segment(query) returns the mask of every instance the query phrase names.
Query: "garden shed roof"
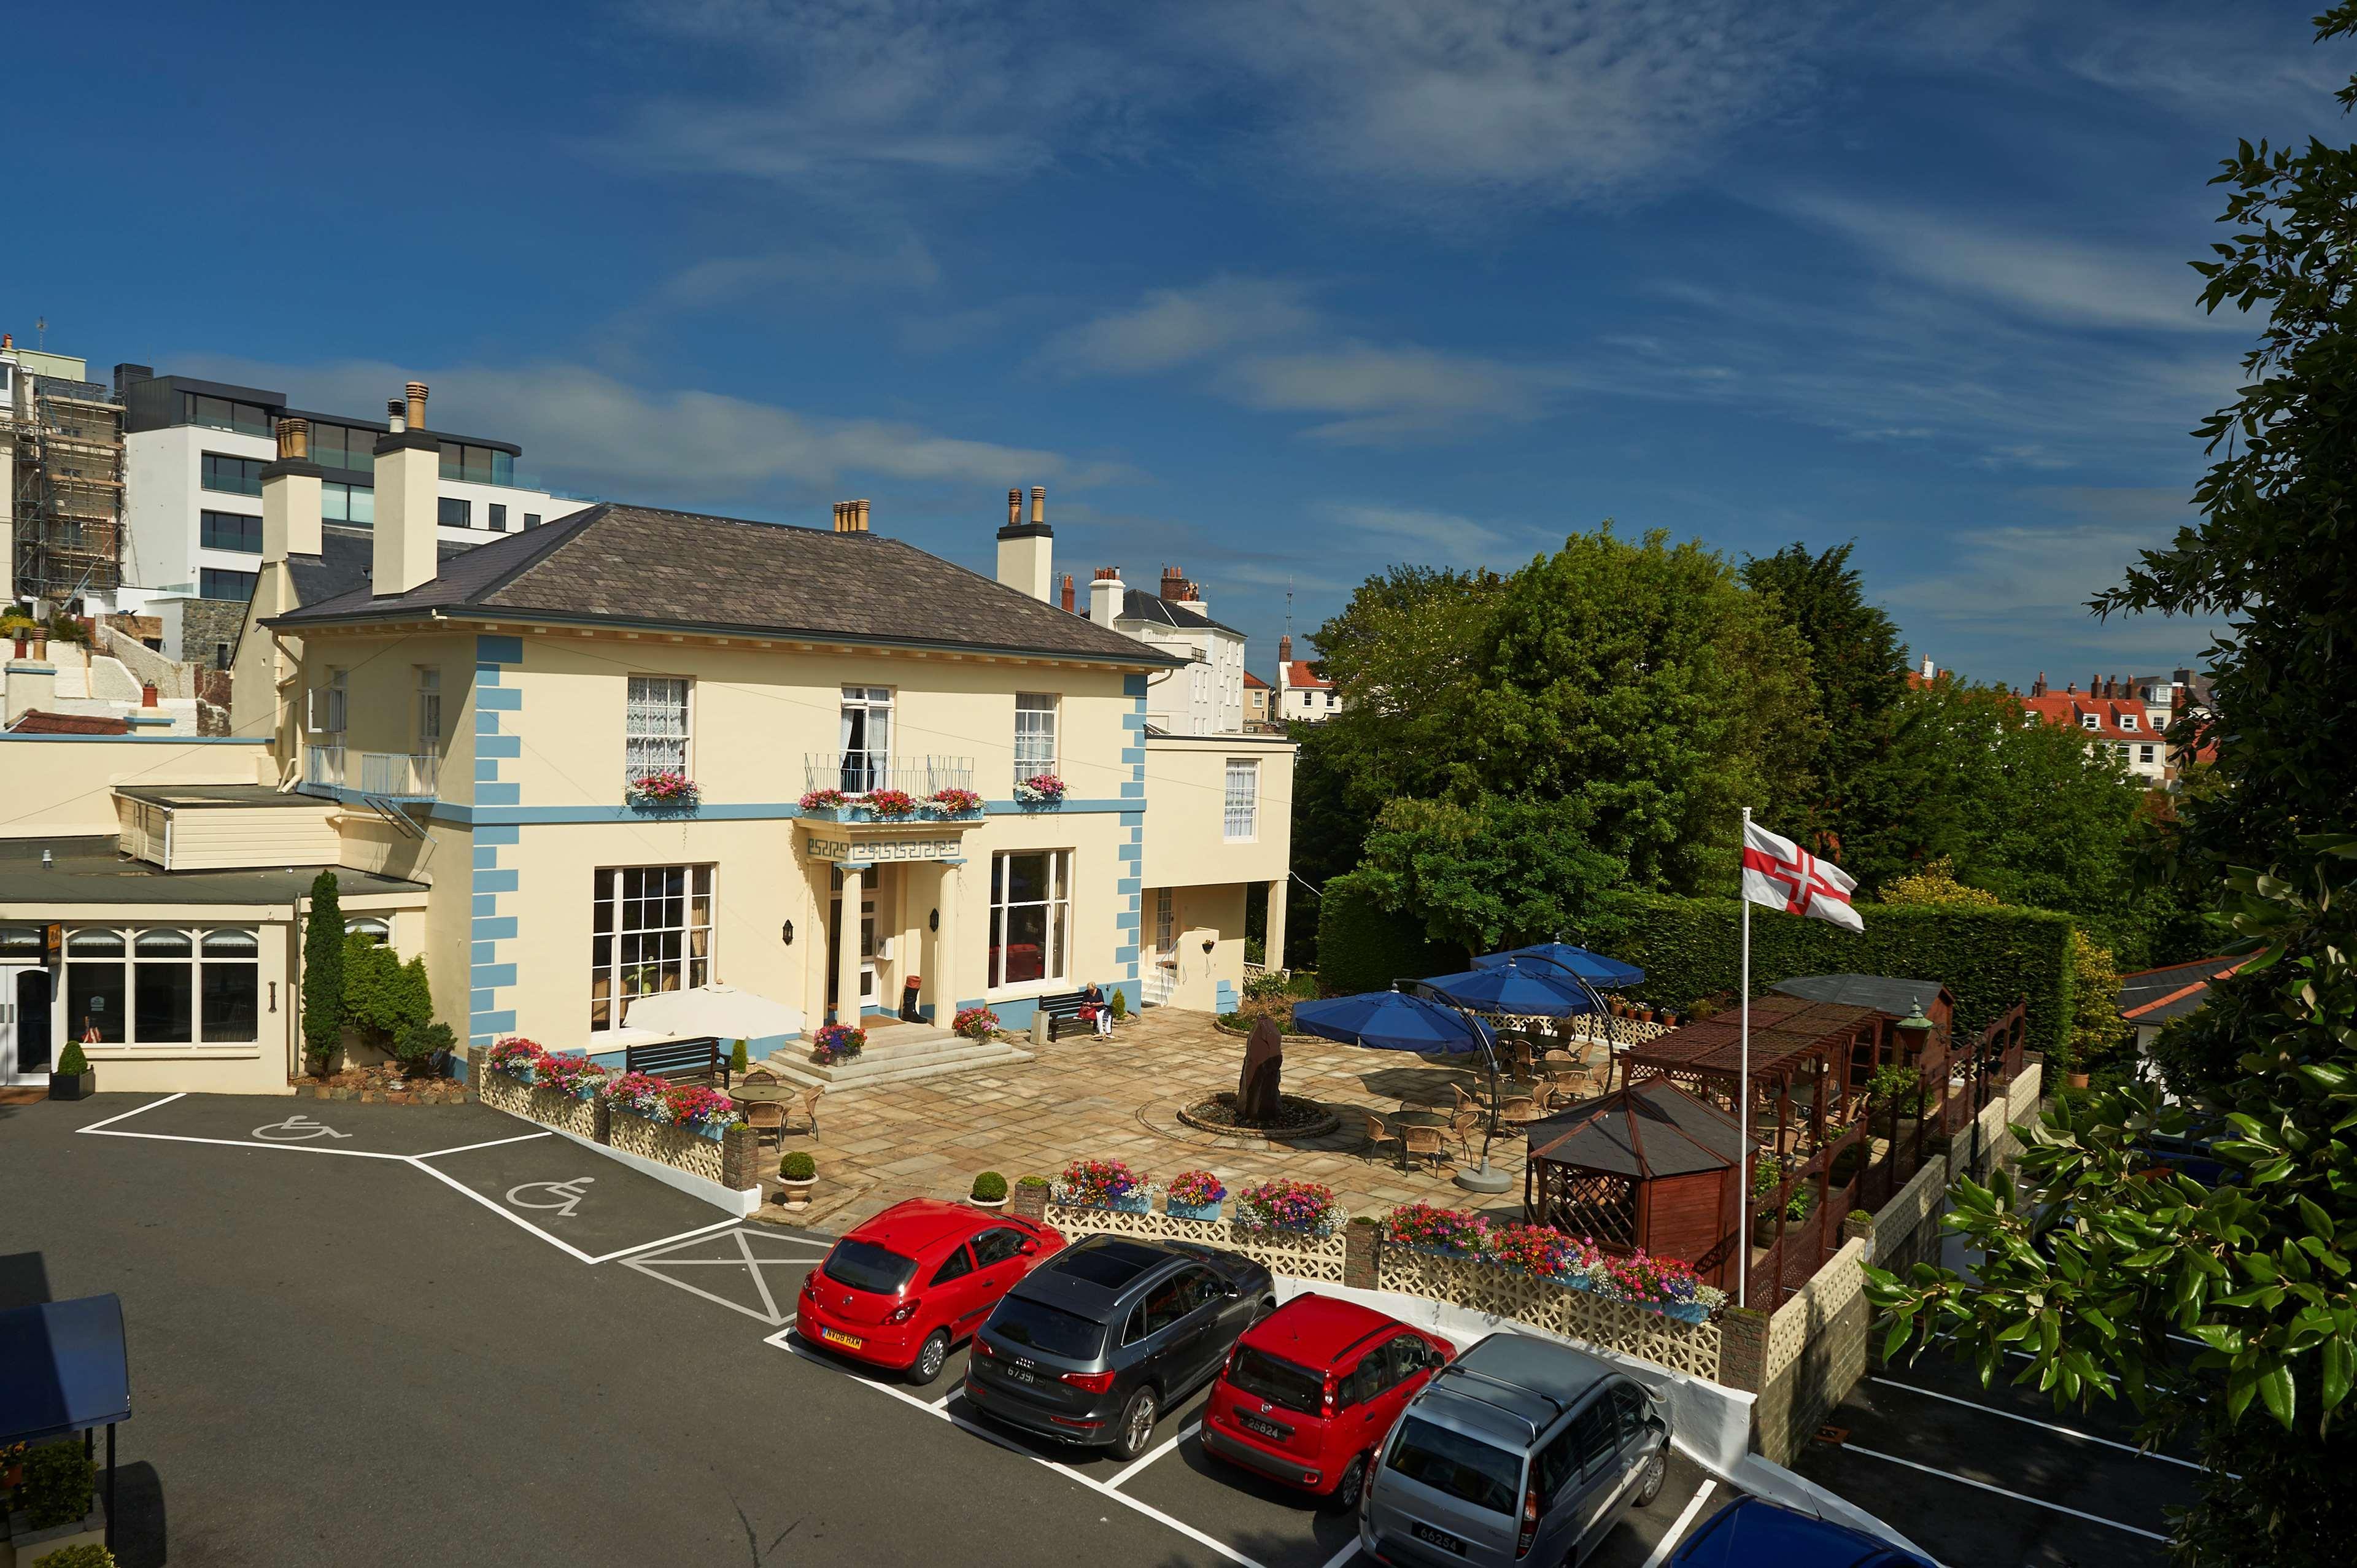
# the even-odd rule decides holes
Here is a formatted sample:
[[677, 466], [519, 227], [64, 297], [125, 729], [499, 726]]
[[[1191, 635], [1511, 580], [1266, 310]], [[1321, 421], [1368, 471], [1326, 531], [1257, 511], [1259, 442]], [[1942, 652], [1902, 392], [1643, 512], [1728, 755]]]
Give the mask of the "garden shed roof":
[[1831, 1002], [1871, 1008], [1897, 1019], [1906, 1019], [1919, 1001], [1929, 1013], [1945, 989], [1941, 982], [1857, 973], [1792, 977], [1773, 987], [1778, 993], [1810, 1000]]
[[1665, 1078], [1653, 1077], [1530, 1123], [1527, 1132], [1529, 1158], [1636, 1178], [1679, 1176], [1732, 1168], [1743, 1145], [1734, 1116], [1684, 1091]]
[[[1750, 1007], [1750, 1070], [1754, 1079], [1778, 1078], [1791, 1066], [1846, 1043], [1886, 1015], [1879, 1009], [1775, 994], [1754, 998]], [[1682, 1026], [1640, 1046], [1626, 1058], [1631, 1069], [1695, 1072], [1733, 1079], [1741, 1069], [1740, 1009], [1731, 1009]]]

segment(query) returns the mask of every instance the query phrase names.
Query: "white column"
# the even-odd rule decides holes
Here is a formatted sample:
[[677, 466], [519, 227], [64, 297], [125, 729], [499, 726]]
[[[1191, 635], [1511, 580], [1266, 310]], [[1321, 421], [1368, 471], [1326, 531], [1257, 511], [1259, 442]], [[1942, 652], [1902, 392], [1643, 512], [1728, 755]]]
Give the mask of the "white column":
[[860, 1021], [860, 925], [865, 865], [849, 862], [842, 867], [841, 921], [834, 933], [836, 982], [836, 1017], [839, 1022], [856, 1025]]
[[1265, 909], [1265, 961], [1269, 970], [1282, 969], [1285, 963], [1289, 876], [1282, 875], [1267, 884]]
[[927, 976], [930, 999], [935, 1010], [935, 1026], [948, 1028], [960, 1000], [957, 924], [958, 903], [962, 893], [962, 861], [942, 862], [937, 890], [938, 927], [934, 933]]

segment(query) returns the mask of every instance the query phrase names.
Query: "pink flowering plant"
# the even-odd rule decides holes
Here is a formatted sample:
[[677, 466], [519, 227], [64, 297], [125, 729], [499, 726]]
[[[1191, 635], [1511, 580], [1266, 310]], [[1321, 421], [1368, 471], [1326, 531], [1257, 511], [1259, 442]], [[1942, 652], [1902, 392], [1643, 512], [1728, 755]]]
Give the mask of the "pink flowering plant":
[[665, 1116], [664, 1095], [672, 1087], [665, 1079], [640, 1072], [627, 1072], [604, 1079], [597, 1086], [596, 1092], [610, 1108], [650, 1118], [660, 1119]]
[[919, 804], [907, 791], [892, 789], [882, 789], [870, 791], [865, 798], [865, 803], [877, 819], [888, 821], [901, 820], [916, 815]]
[[675, 770], [667, 770], [646, 775], [630, 781], [628, 791], [633, 800], [645, 802], [666, 804], [692, 804], [697, 800], [698, 787], [687, 775]]
[[1384, 1222], [1387, 1240], [1401, 1246], [1477, 1261], [1655, 1310], [1705, 1313], [1725, 1304], [1725, 1293], [1702, 1283], [1689, 1263], [1637, 1251], [1627, 1255], [1606, 1252], [1588, 1238], [1576, 1238], [1547, 1227], [1504, 1220], [1424, 1204], [1409, 1204], [1393, 1211]]
[[1472, 1213], [1414, 1202], [1393, 1210], [1385, 1222], [1386, 1238], [1394, 1243], [1415, 1249], [1450, 1254], [1469, 1254], [1477, 1251], [1481, 1234], [1481, 1222]]
[[1196, 1169], [1182, 1172], [1166, 1186], [1167, 1202], [1172, 1206], [1199, 1209], [1213, 1208], [1226, 1199], [1229, 1191], [1214, 1174], [1206, 1170]]
[[1054, 1190], [1057, 1201], [1069, 1207], [1091, 1207], [1140, 1210], [1146, 1202], [1145, 1180], [1123, 1161], [1081, 1159], [1068, 1165]]
[[664, 1116], [674, 1124], [716, 1137], [723, 1130], [743, 1119], [726, 1094], [703, 1085], [674, 1085], [664, 1090], [660, 1097]]
[[1242, 1190], [1235, 1204], [1234, 1222], [1244, 1230], [1300, 1231], [1320, 1238], [1332, 1235], [1346, 1217], [1328, 1186], [1288, 1179], [1277, 1179]]
[[1061, 801], [1067, 791], [1067, 785], [1060, 777], [1050, 772], [1043, 772], [1017, 781], [1014, 788], [1017, 800], [1030, 803], [1049, 803]]
[[857, 1058], [867, 1041], [865, 1030], [856, 1026], [837, 1022], [824, 1025], [813, 1033], [813, 1060], [821, 1065], [830, 1065]]
[[954, 1015], [952, 1027], [954, 1034], [977, 1042], [986, 1041], [994, 1031], [1000, 1027], [1000, 1019], [994, 1011], [986, 1007], [977, 1006], [960, 1010]]
[[588, 1098], [608, 1072], [584, 1055], [548, 1053], [540, 1057], [535, 1064], [535, 1079], [538, 1083], [576, 1098]]
[[840, 789], [829, 787], [809, 790], [799, 798], [798, 807], [804, 811], [834, 809], [845, 804], [847, 798]]
[[928, 802], [942, 816], [962, 816], [980, 811], [984, 806], [983, 798], [974, 790], [952, 787], [938, 790], [928, 798]]
[[490, 1048], [486, 1058], [489, 1069], [507, 1076], [527, 1079], [532, 1075], [538, 1061], [546, 1052], [536, 1042], [519, 1036], [511, 1036], [496, 1042]]

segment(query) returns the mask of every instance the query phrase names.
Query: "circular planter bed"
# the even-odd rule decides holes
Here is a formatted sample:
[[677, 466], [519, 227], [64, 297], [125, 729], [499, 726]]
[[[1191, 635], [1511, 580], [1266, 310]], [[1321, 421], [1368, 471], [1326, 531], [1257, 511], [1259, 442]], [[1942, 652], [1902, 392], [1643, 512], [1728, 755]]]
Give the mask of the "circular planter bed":
[[1267, 1122], [1246, 1122], [1237, 1116], [1235, 1093], [1227, 1090], [1181, 1107], [1177, 1113], [1180, 1122], [1200, 1130], [1225, 1134], [1280, 1139], [1318, 1137], [1339, 1130], [1339, 1119], [1314, 1101], [1290, 1095], [1280, 1095], [1277, 1120]]

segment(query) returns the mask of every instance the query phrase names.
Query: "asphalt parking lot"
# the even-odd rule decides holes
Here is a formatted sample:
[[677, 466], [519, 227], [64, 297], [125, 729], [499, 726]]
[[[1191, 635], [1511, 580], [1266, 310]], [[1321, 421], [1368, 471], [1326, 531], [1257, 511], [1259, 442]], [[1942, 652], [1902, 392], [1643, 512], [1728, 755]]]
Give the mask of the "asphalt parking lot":
[[[1195, 1438], [1203, 1393], [1165, 1415], [1155, 1449], [1130, 1466], [996, 1431], [963, 1407], [962, 1348], [932, 1387], [914, 1391], [802, 1346], [790, 1328], [794, 1294], [828, 1240], [739, 1222], [623, 1166], [486, 1108], [106, 1095], [0, 1110], [0, 1305], [113, 1290], [124, 1298], [135, 1412], [122, 1430], [124, 1564], [748, 1562], [753, 1564], [1144, 1563], [1161, 1568], [1337, 1568], [1357, 1557], [1351, 1521], [1206, 1457]], [[1594, 1563], [1643, 1568], [1723, 1494], [1679, 1458], [1660, 1499], [1615, 1531]]]

